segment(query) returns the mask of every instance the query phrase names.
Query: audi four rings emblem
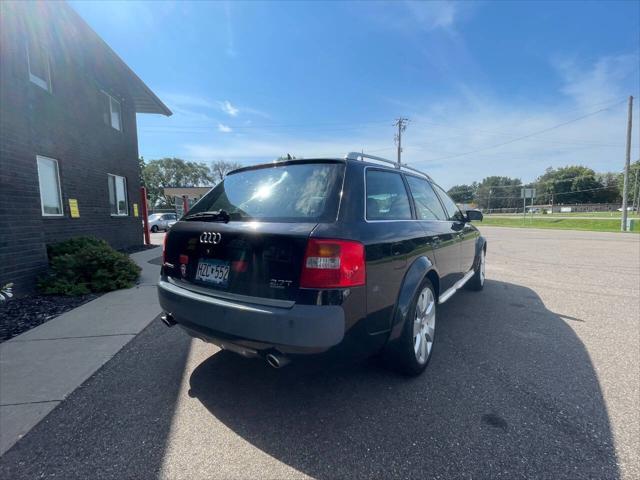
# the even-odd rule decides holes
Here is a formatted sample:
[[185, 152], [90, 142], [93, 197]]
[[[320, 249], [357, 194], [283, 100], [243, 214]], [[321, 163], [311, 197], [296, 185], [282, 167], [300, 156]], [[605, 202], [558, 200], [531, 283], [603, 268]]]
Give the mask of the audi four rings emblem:
[[209, 244], [219, 244], [221, 240], [221, 234], [216, 232], [203, 232], [200, 236], [200, 243]]

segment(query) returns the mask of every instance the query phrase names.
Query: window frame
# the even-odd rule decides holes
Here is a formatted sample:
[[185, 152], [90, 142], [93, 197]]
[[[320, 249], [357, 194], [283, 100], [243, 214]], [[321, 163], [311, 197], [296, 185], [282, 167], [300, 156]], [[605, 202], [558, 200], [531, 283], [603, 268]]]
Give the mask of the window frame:
[[[122, 102], [104, 90], [101, 89], [100, 92], [106, 96], [109, 101], [108, 122], [103, 122], [108, 126], [117, 131], [121, 132], [123, 131], [122, 112]], [[118, 116], [119, 126], [115, 127], [113, 124], [113, 117], [114, 111], [113, 106], [113, 102], [117, 103], [119, 107]], [[102, 112], [103, 116], [105, 112]]]
[[[443, 199], [442, 200], [442, 195], [446, 195], [456, 207], [456, 212], [445, 221], [454, 222], [465, 222], [465, 217], [463, 212], [458, 208], [456, 203], [448, 195], [444, 189], [434, 182], [430, 182], [433, 187], [435, 193], [439, 198], [445, 213], [449, 214], [448, 210]], [[457, 214], [459, 214], [459, 218], [455, 218]], [[438, 192], [439, 189], [442, 193]]]
[[431, 222], [437, 221], [440, 222], [447, 222], [452, 221], [447, 218], [443, 219], [434, 218], [436, 219], [428, 219], [420, 218], [418, 207], [413, 191], [409, 182], [409, 176], [418, 180], [426, 182], [431, 189], [442, 210], [442, 213], [446, 216], [448, 216], [448, 212], [443, 203], [435, 188], [435, 184], [427, 178], [416, 175], [410, 174], [405, 174], [405, 175], [411, 196], [411, 199], [414, 205], [416, 218], [418, 221]]
[[[373, 166], [365, 166], [363, 173], [364, 190], [363, 203], [363, 217], [366, 223], [387, 222], [402, 222], [413, 221], [417, 219], [413, 201], [407, 181], [403, 172], [397, 169], [391, 169], [383, 167]], [[409, 205], [411, 217], [406, 219], [368, 219], [367, 214], [367, 173], [369, 170], [380, 171], [387, 173], [399, 175], [403, 183]]]
[[[124, 176], [108, 173], [108, 183], [111, 177], [115, 178], [114, 183], [114, 192], [116, 208], [117, 213], [112, 213], [111, 210], [110, 197], [109, 200], [110, 217], [126, 217], [130, 216], [129, 211], [128, 193], [127, 186], [127, 178]], [[119, 200], [117, 196], [117, 187], [116, 182], [118, 178], [123, 179], [124, 183], [125, 205], [125, 213], [120, 213], [119, 204]], [[108, 184], [108, 190], [109, 188], [109, 182]], [[109, 189], [107, 193], [109, 194]]]
[[[41, 205], [41, 213], [43, 217], [65, 217], [64, 208], [64, 204], [62, 195], [61, 190], [61, 184], [60, 175], [59, 164], [58, 160], [53, 158], [40, 155], [36, 155], [36, 162], [38, 177], [38, 181], [39, 193]], [[60, 209], [60, 213], [55, 214], [51, 213], [46, 213], [44, 208], [44, 204], [42, 196], [42, 189], [40, 185], [41, 176], [40, 167], [40, 159], [54, 162], [55, 166], [56, 173], [57, 189]]]
[[46, 62], [46, 72], [48, 78], [44, 79], [33, 73], [31, 67], [32, 63], [31, 58], [30, 48], [32, 41], [27, 38], [26, 45], [26, 52], [27, 62], [29, 77], [30, 82], [36, 85], [46, 91], [52, 93], [51, 69], [51, 65], [49, 53], [45, 48], [43, 44], [38, 46], [43, 49]]

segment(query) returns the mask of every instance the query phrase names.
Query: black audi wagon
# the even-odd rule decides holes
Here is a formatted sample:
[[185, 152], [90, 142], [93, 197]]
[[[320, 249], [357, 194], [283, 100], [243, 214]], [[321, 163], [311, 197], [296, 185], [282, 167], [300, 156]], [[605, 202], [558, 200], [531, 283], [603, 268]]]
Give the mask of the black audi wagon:
[[484, 286], [486, 242], [470, 221], [483, 219], [479, 210], [460, 211], [448, 195], [428, 175], [386, 159], [352, 152], [343, 159], [311, 159], [282, 161], [241, 168], [230, 173], [173, 226], [165, 238], [161, 276], [158, 287], [160, 303], [164, 311], [163, 321], [170, 326], [178, 324], [193, 336], [245, 356], [263, 358], [271, 365], [279, 368], [301, 356], [324, 354], [368, 355], [381, 352], [406, 374], [420, 374], [432, 355], [438, 307], [463, 286], [478, 291]]

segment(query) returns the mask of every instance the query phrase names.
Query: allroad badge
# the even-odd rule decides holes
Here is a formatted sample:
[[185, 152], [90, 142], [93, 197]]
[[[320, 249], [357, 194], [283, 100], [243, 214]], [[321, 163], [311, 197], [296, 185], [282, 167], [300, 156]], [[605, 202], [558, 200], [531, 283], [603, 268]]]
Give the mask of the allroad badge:
[[213, 244], [215, 245], [220, 243], [221, 239], [221, 234], [216, 232], [203, 232], [200, 236], [200, 243], [207, 244]]

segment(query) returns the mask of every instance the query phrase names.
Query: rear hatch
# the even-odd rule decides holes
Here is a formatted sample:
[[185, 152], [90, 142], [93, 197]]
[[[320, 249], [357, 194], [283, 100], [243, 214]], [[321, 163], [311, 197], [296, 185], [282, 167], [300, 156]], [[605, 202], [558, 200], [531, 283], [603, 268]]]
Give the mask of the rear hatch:
[[318, 223], [336, 221], [344, 172], [344, 163], [340, 161], [317, 161], [284, 162], [238, 170], [230, 174], [191, 209], [169, 232], [166, 245], [165, 274], [177, 281], [216, 292], [282, 300], [296, 300], [303, 261], [309, 236]]

